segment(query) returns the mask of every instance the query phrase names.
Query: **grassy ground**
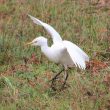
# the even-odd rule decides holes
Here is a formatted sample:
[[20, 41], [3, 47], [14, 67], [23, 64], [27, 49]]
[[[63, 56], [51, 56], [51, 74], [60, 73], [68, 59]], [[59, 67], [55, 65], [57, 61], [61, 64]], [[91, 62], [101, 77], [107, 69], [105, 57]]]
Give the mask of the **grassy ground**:
[[[110, 7], [108, 3], [100, 5], [95, 0], [91, 1], [81, 0], [44, 0], [1, 0], [0, 3], [0, 110], [110, 110]], [[61, 35], [63, 39], [67, 39], [73, 42], [78, 45], [89, 55], [91, 60], [87, 67], [88, 68], [84, 71], [74, 68], [68, 72], [70, 73], [67, 83], [71, 86], [64, 90], [55, 92], [51, 90], [49, 80], [55, 75], [54, 72], [58, 72], [60, 68], [56, 65], [46, 59], [41, 53], [39, 48], [31, 47], [25, 47], [24, 44], [29, 41], [40, 35], [49, 36], [43, 28], [32, 23], [32, 21], [28, 18], [27, 14], [30, 14], [52, 25]], [[50, 43], [51, 41], [50, 37], [49, 39]]]

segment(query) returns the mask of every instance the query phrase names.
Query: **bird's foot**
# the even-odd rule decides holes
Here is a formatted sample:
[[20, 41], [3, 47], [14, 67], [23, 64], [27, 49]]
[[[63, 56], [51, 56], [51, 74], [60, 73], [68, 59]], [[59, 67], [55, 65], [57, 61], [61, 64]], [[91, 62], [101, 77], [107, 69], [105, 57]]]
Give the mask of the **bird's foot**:
[[61, 86], [61, 90], [63, 90], [69, 87], [70, 87], [70, 85], [66, 83]]
[[71, 86], [68, 84], [64, 84], [66, 85], [63, 85], [60, 87], [59, 88], [54, 85], [51, 85], [51, 89], [54, 91], [61, 91], [66, 89]]
[[69, 87], [70, 87], [69, 84], [68, 85], [65, 81], [63, 82], [60, 80], [53, 79], [51, 85], [52, 90], [57, 91], [61, 91]]
[[62, 90], [66, 88], [68, 87], [66, 86], [67, 84], [66, 83], [68, 76], [68, 74], [65, 70], [65, 79], [61, 79], [64, 77], [61, 75], [61, 72], [64, 70], [61, 71], [53, 77], [50, 81], [52, 82], [51, 85], [52, 90], [56, 91], [57, 90]]

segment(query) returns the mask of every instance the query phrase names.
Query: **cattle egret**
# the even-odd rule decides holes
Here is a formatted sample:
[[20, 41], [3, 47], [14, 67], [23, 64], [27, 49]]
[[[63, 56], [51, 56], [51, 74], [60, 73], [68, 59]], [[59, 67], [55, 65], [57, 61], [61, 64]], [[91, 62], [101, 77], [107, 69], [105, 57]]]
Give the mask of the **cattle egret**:
[[53, 41], [53, 44], [50, 48], [48, 45], [47, 38], [46, 38], [42, 36], [36, 38], [31, 42], [27, 44], [30, 44], [34, 46], [40, 46], [41, 48], [41, 50], [46, 57], [51, 61], [56, 63], [59, 64], [63, 65], [63, 70], [59, 72], [56, 76], [52, 78], [52, 84], [51, 86], [54, 90], [55, 88], [53, 86], [54, 81], [57, 79], [61, 72], [64, 71], [65, 75], [65, 79], [63, 84], [62, 87], [63, 88], [66, 83], [66, 81], [68, 77], [67, 69], [70, 67], [73, 67], [75, 64], [75, 66], [80, 68], [81, 69], [85, 69], [86, 67], [86, 60], [88, 63], [89, 59], [89, 58], [87, 54], [81, 49], [76, 45], [75, 44], [71, 42], [66, 40], [62, 40], [61, 36], [59, 34], [53, 27], [46, 23], [45, 23], [38, 19], [30, 15], [28, 15], [32, 20], [34, 23], [44, 27], [51, 36]]

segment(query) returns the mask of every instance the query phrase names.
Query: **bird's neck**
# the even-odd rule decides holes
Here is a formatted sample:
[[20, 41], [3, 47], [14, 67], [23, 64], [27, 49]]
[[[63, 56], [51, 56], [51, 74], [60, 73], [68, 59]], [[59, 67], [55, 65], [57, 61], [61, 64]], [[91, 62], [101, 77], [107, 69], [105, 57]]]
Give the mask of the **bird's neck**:
[[50, 50], [50, 48], [47, 43], [43, 44], [41, 47], [41, 51], [47, 56], [49, 54]]

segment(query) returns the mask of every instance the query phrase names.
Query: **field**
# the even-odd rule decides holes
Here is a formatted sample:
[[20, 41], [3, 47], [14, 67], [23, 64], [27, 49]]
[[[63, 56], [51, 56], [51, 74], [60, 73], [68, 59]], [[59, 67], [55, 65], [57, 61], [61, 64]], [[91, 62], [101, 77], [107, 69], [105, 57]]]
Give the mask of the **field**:
[[[110, 4], [109, 0], [105, 2], [104, 0], [55, 0], [0, 0], [0, 110], [110, 110]], [[49, 45], [53, 44], [51, 38], [48, 34], [43, 28], [33, 23], [27, 15], [30, 14], [51, 25], [59, 32], [63, 39], [66, 39], [72, 41], [85, 51], [90, 57], [90, 61], [87, 65], [86, 70], [80, 70], [75, 67], [68, 71], [69, 73], [69, 77], [67, 81], [68, 87], [61, 91], [54, 91], [50, 88], [50, 84], [49, 80], [61, 69], [61, 67], [51, 62], [41, 53], [40, 48], [36, 47], [29, 46], [25, 46], [26, 43], [33, 40], [36, 37], [41, 35], [47, 37], [49, 41]]]

